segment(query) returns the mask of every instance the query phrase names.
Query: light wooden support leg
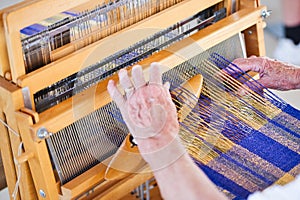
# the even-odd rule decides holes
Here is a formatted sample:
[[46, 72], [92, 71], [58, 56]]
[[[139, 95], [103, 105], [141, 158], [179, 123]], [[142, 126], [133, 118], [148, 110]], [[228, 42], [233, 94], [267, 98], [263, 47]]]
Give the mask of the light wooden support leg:
[[16, 115], [18, 123], [20, 133], [24, 144], [25, 152], [32, 154], [33, 152], [33, 158], [29, 158], [28, 162], [31, 170], [31, 171], [35, 172], [32, 175], [34, 182], [37, 194], [39, 199], [47, 200], [48, 199], [55, 200], [59, 199], [59, 192], [56, 185], [55, 175], [54, 174], [49, 156], [49, 152], [48, 152], [45, 140], [38, 143], [33, 141], [31, 137], [31, 133], [28, 127], [29, 127], [33, 124], [33, 120], [30, 115], [21, 112], [17, 112]]
[[[9, 135], [9, 134], [6, 127], [4, 125], [0, 124], [0, 135], [1, 141], [0, 139], [1, 152], [2, 160], [4, 168], [5, 175], [6, 177], [6, 181], [9, 193], [10, 194], [12, 194], [16, 183], [17, 178], [15, 168], [14, 166], [13, 155], [10, 142]], [[5, 116], [1, 108], [0, 113], [1, 117], [0, 115], [1, 120], [6, 121], [5, 118]], [[20, 198], [19, 194], [17, 194], [16, 199], [18, 199], [19, 200]]]
[[[23, 106], [22, 99], [22, 95], [20, 89], [14, 85], [6, 81], [0, 77], [0, 86], [1, 84], [0, 93], [1, 119], [8, 124], [11, 129], [18, 132], [17, 123], [15, 116], [15, 110], [17, 110]], [[2, 155], [3, 159], [8, 159], [5, 164], [5, 168], [9, 192], [10, 196], [12, 195], [17, 179], [17, 168], [14, 163], [13, 159], [18, 157], [18, 149], [22, 139], [4, 126], [0, 126], [1, 138], [1, 145], [3, 148], [7, 148], [5, 152], [2, 152], [3, 156]], [[28, 164], [24, 162], [20, 167], [21, 174], [18, 194], [20, 199], [33, 199], [36, 197], [33, 183], [31, 175]]]

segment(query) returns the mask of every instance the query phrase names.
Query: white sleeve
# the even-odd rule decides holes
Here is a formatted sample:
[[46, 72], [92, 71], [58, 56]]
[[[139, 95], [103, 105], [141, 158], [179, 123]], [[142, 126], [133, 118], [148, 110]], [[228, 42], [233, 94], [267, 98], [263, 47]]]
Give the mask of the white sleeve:
[[256, 192], [252, 194], [248, 197], [248, 200], [300, 200], [300, 175], [298, 175], [295, 179], [295, 180], [283, 186], [277, 185], [270, 186], [270, 187], [261, 192]]

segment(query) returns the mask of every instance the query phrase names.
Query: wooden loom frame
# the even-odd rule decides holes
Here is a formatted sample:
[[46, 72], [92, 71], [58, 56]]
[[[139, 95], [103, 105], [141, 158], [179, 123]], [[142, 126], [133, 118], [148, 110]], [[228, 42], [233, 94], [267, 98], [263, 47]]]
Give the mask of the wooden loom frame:
[[[133, 174], [120, 181], [110, 182], [103, 181], [103, 172], [106, 167], [101, 164], [89, 170], [63, 186], [56, 182], [55, 176], [51, 164], [48, 151], [45, 144], [45, 140], [38, 138], [36, 134], [40, 127], [46, 127], [49, 132], [55, 133], [75, 121], [73, 108], [74, 98], [82, 112], [81, 117], [111, 101], [106, 91], [107, 80], [102, 82], [46, 111], [39, 114], [34, 111], [25, 108], [21, 88], [29, 88], [31, 95], [43, 88], [54, 83], [95, 62], [95, 60], [86, 63], [86, 59], [92, 54], [102, 55], [101, 59], [136, 42], [140, 39], [137, 35], [136, 40], [129, 41], [118, 49], [112, 48], [106, 48], [104, 52], [98, 47], [107, 46], [112, 41], [116, 42], [120, 38], [132, 33], [132, 31], [142, 28], [165, 28], [212, 5], [218, 4], [222, 6], [231, 7], [230, 1], [212, 0], [200, 2], [196, 0], [188, 0], [177, 5], [121, 31], [117, 34], [107, 37], [65, 57], [29, 74], [25, 74], [24, 62], [21, 58], [22, 52], [19, 36], [19, 30], [24, 27], [63, 11], [79, 6], [95, 4], [95, 0], [90, 1], [84, 0], [75, 1], [67, 0], [62, 5], [60, 1], [55, 1], [56, 5], [53, 10], [45, 12], [52, 1], [45, 0], [39, 1], [31, 0], [6, 9], [2, 12], [5, 31], [0, 28], [0, 40], [5, 34], [6, 40], [0, 43], [7, 48], [8, 56], [0, 59], [2, 63], [1, 74], [7, 78], [12, 74], [12, 83], [0, 77], [0, 107], [1, 119], [7, 122], [11, 128], [19, 132], [21, 136], [17, 137], [5, 127], [1, 125], [1, 150], [6, 176], [9, 177], [8, 182], [9, 191], [11, 195], [17, 178], [17, 169], [14, 163], [14, 156], [21, 164], [22, 178], [17, 199], [32, 199], [38, 197], [42, 199], [67, 199], [73, 198], [97, 184], [101, 183], [98, 189], [98, 193], [94, 198], [101, 199], [119, 198], [150, 178], [153, 174]], [[237, 3], [240, 10], [217, 23], [204, 29], [184, 40], [173, 45], [167, 49], [140, 63], [146, 65], [155, 60], [172, 68], [185, 61], [174, 53], [190, 51], [197, 45], [205, 50], [240, 32], [244, 32], [247, 54], [261, 56], [265, 54], [263, 31], [264, 23], [262, 17], [262, 11], [267, 11], [264, 6], [259, 7], [259, 1], [249, 0], [242, 0]], [[22, 156], [18, 156], [17, 149], [22, 140], [25, 150]], [[23, 20], [18, 20], [22, 16], [29, 16], [32, 9], [39, 10], [38, 15], [33, 15]], [[93, 108], [87, 107], [86, 99], [94, 101]], [[40, 195], [40, 189], [45, 193], [45, 198]], [[172, 16], [176, 13], [175, 17], [169, 20], [167, 16]], [[54, 75], [45, 81], [49, 73]], [[67, 63], [70, 67], [62, 69]], [[193, 53], [186, 56], [192, 57]], [[114, 75], [112, 79], [118, 79]]]

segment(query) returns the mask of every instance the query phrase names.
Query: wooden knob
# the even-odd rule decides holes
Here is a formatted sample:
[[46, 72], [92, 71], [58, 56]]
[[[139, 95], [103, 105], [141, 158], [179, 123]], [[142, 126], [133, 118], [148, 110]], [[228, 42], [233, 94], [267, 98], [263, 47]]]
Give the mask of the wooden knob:
[[11, 72], [5, 72], [4, 76], [6, 80], [11, 81], [12, 79], [12, 77]]
[[26, 152], [24, 153], [20, 156], [16, 158], [18, 159], [16, 159], [19, 164], [22, 164], [26, 162], [30, 159], [34, 157], [34, 156], [33, 152]]

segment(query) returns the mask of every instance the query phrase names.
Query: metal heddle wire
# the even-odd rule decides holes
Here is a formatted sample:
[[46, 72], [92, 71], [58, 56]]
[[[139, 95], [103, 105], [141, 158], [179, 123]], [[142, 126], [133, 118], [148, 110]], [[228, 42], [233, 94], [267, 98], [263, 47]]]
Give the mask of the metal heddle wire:
[[[196, 162], [215, 183], [223, 191], [231, 198], [245, 198], [254, 191], [263, 189], [275, 183], [285, 183], [290, 180], [284, 177], [293, 177], [299, 174], [300, 152], [299, 148], [300, 140], [300, 112], [289, 105], [265, 88], [264, 94], [256, 90], [257, 82], [245, 83], [250, 77], [237, 69], [232, 73], [233, 69], [230, 69], [230, 73], [225, 72], [229, 68], [236, 68], [230, 61], [237, 57], [242, 57], [239, 42], [239, 36], [235, 36], [206, 51], [163, 74], [163, 80], [171, 82], [171, 90], [178, 91], [187, 95], [177, 96], [174, 101], [178, 107], [182, 106], [186, 101], [194, 102], [196, 106], [190, 107], [191, 111], [184, 121], [180, 123], [180, 136], [187, 149]], [[103, 142], [98, 142], [97, 149], [87, 149], [85, 144], [90, 144], [88, 139], [73, 139], [74, 133], [64, 140], [51, 138], [52, 143], [65, 141], [72, 142], [84, 142], [80, 145], [76, 144], [71, 147], [79, 150], [72, 149], [75, 155], [70, 155], [69, 147], [62, 148], [62, 152], [53, 153], [54, 157], [67, 154], [69, 161], [68, 168], [75, 169], [81, 164], [75, 161], [78, 156], [89, 157], [91, 151], [110, 152], [104, 155], [112, 155], [122, 140], [128, 132], [120, 113], [114, 103], [110, 103], [107, 108], [96, 111], [100, 117], [93, 121], [91, 116], [81, 122], [75, 122], [73, 126], [79, 130], [83, 127], [90, 127], [81, 132], [89, 137], [97, 135]], [[200, 98], [195, 96], [189, 91], [181, 88], [181, 84], [197, 74], [202, 74], [204, 78], [204, 86]], [[95, 123], [100, 127], [104, 126], [108, 129], [102, 133], [91, 134], [96, 128]], [[80, 170], [65, 180], [69, 180], [91, 166], [82, 166]], [[247, 95], [240, 96], [238, 90], [242, 87], [248, 91]], [[115, 130], [122, 130], [119, 138], [112, 137], [107, 133], [120, 133]], [[112, 138], [113, 142], [106, 143], [108, 138]], [[64, 135], [71, 129], [66, 127]], [[55, 169], [64, 168], [58, 164]], [[225, 51], [232, 48], [232, 52]], [[189, 99], [183, 98], [188, 95]], [[92, 148], [93, 145], [86, 145]]]

